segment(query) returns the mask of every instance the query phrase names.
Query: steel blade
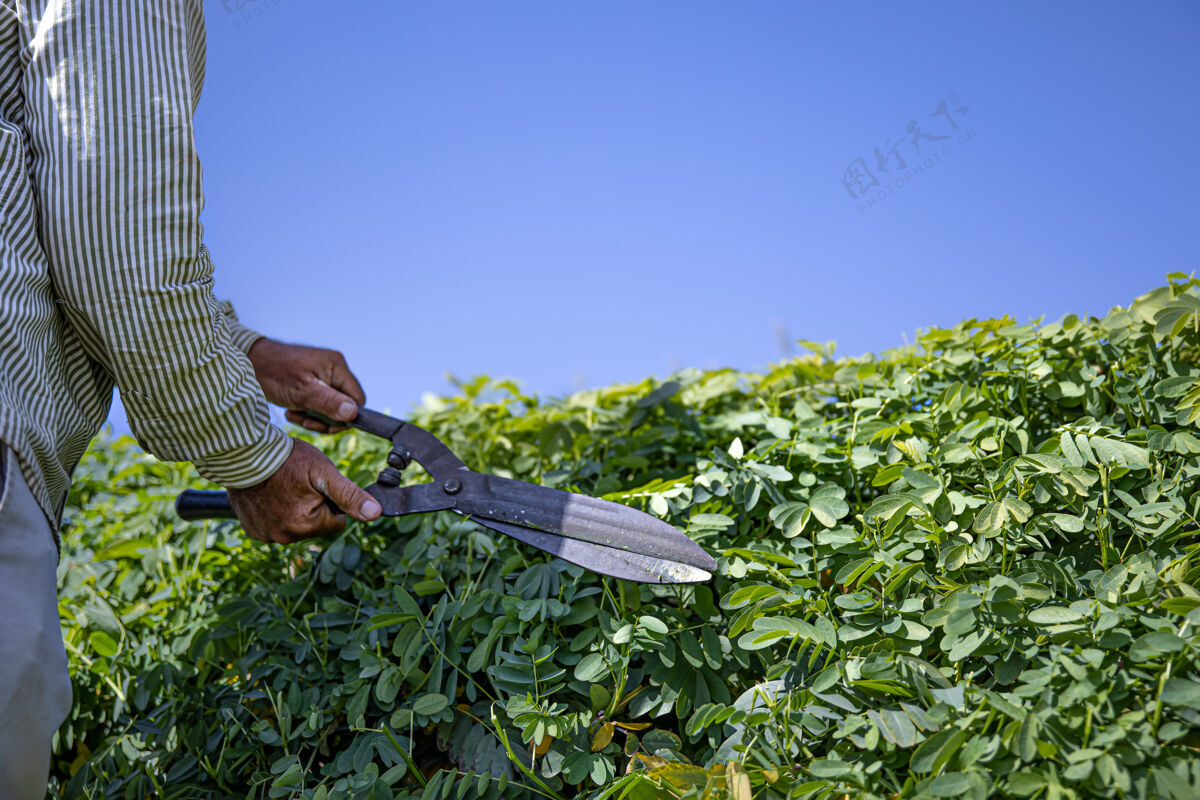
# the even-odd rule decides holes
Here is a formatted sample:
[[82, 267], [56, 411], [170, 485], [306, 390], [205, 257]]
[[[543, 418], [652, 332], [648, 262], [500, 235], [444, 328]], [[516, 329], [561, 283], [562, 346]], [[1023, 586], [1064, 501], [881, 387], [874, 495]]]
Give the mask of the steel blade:
[[707, 552], [684, 534], [668, 524], [646, 513], [615, 503], [504, 478], [464, 470], [457, 476], [461, 482], [461, 493], [456, 499], [455, 510], [482, 520], [501, 522], [615, 549], [685, 565], [710, 573], [716, 570], [716, 562]]
[[609, 547], [487, 519], [471, 517], [477, 523], [596, 573], [641, 583], [674, 584], [702, 582], [712, 579], [711, 573], [689, 565]]

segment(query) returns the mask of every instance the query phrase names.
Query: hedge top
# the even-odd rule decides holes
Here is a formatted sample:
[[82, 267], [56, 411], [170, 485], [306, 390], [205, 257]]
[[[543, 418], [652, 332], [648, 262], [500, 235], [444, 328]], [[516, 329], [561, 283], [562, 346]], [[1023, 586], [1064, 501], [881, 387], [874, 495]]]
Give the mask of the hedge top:
[[[1070, 318], [1044, 325], [982, 319], [921, 333], [914, 345], [864, 357], [834, 359], [830, 345], [761, 373], [684, 370], [665, 381], [608, 387], [548, 401], [483, 378], [461, 386], [461, 396], [429, 403], [413, 417], [481, 470], [571, 489], [644, 508], [674, 524], [721, 558], [711, 587], [641, 587], [595, 577], [448, 515], [355, 528], [322, 548], [275, 549], [244, 540], [231, 524], [188, 527], [171, 518], [169, 499], [192, 480], [187, 471], [139, 456], [127, 440], [97, 444], [79, 472], [64, 549], [62, 612], [77, 685], [76, 712], [60, 734], [58, 776], [68, 797], [583, 797], [594, 798], [1193, 797], [1200, 793], [1200, 546], [1197, 542], [1200, 466], [1200, 301], [1195, 280], [1171, 275], [1172, 282], [1101, 318]], [[349, 434], [319, 442], [350, 474], [366, 481], [382, 456], [368, 439]]]

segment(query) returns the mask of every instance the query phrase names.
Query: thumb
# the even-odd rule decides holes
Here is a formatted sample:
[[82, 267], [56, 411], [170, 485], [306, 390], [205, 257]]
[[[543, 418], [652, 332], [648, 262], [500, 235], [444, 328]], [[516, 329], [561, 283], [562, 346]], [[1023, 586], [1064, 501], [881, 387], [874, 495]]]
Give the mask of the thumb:
[[332, 420], [348, 422], [354, 419], [358, 412], [358, 405], [351, 397], [333, 388], [321, 380], [317, 379], [308, 384], [298, 392], [296, 398], [299, 406], [306, 410], [317, 412]]
[[344, 476], [330, 462], [320, 467], [314, 481], [314, 485], [348, 515], [360, 521], [372, 521], [381, 515], [381, 506], [371, 495]]

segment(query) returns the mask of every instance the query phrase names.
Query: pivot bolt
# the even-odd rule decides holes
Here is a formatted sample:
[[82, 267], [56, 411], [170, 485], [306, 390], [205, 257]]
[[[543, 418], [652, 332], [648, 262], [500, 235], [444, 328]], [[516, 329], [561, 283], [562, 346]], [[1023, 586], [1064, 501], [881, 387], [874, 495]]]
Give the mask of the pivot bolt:
[[387, 463], [392, 467], [398, 469], [403, 469], [408, 466], [411, 459], [411, 453], [406, 449], [398, 449], [390, 452], [387, 458]]
[[458, 493], [462, 487], [460, 480], [456, 478], [449, 478], [443, 484], [443, 489], [445, 493], [453, 495]]
[[402, 477], [400, 471], [391, 466], [383, 470], [378, 477], [378, 483], [384, 486], [390, 487], [394, 487], [400, 484]]

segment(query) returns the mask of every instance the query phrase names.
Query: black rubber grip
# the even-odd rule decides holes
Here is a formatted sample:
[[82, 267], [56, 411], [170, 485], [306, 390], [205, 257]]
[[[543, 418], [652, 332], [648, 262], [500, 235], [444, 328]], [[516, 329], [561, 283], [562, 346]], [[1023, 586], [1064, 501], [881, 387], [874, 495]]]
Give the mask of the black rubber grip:
[[180, 518], [188, 521], [207, 519], [236, 519], [237, 517], [225, 491], [197, 490], [186, 490], [178, 496], [175, 504], [176, 512]]
[[[184, 520], [191, 521], [209, 519], [238, 519], [229, 501], [227, 492], [216, 490], [186, 490], [177, 497], [175, 505], [177, 515]], [[345, 514], [332, 500], [325, 498], [325, 505], [333, 515]]]

